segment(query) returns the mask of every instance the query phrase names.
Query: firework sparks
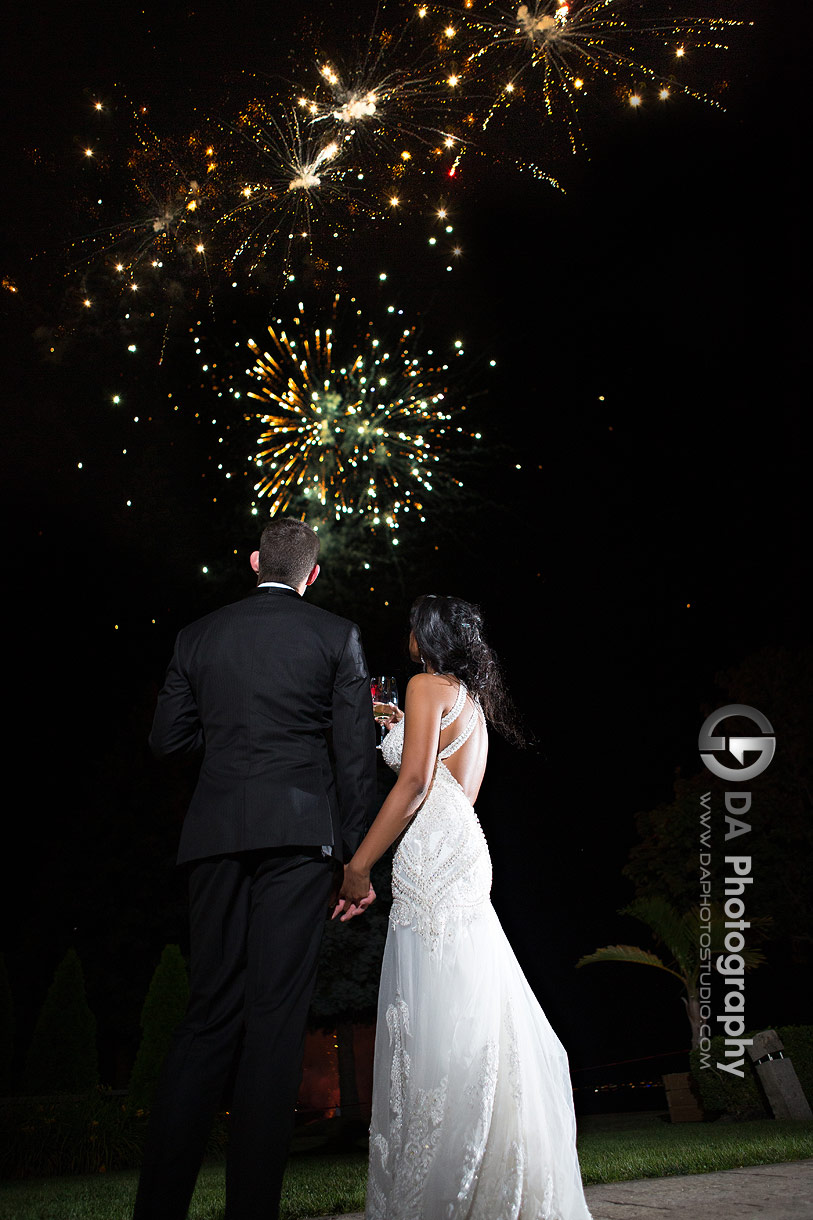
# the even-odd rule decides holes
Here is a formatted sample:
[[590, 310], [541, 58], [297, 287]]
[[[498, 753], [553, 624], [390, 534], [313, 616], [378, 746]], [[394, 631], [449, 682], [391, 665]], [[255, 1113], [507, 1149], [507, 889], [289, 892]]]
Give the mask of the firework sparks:
[[436, 63], [431, 71], [422, 72], [421, 68], [388, 70], [383, 66], [380, 52], [371, 63], [365, 63], [355, 71], [342, 72], [328, 62], [319, 66], [320, 85], [313, 96], [300, 96], [297, 104], [312, 126], [320, 125], [334, 133], [341, 142], [353, 144], [354, 155], [367, 168], [378, 169], [385, 167], [395, 176], [402, 174], [406, 163], [421, 149], [435, 161], [461, 145], [461, 137], [452, 130], [448, 73]]
[[[194, 134], [184, 139], [158, 137], [146, 123], [141, 112], [135, 110], [134, 141], [124, 160], [129, 176], [128, 194], [135, 199], [121, 208], [130, 214], [79, 238], [73, 244], [74, 268], [81, 267], [85, 278], [111, 277], [120, 292], [134, 293], [149, 285], [160, 291], [163, 282], [171, 293], [176, 291], [178, 281], [196, 277], [201, 269], [201, 255], [206, 247], [201, 233], [214, 193], [215, 150]], [[113, 181], [99, 187], [107, 195], [119, 196]]]
[[[274, 255], [280, 275], [289, 267], [295, 242], [304, 242], [305, 253], [310, 252], [315, 224], [333, 219], [333, 236], [344, 217], [331, 215], [330, 206], [340, 200], [349, 203], [352, 171], [343, 157], [340, 143], [304, 127], [293, 113], [281, 124], [259, 103], [255, 102], [241, 114], [236, 130], [243, 136], [242, 151], [261, 164], [262, 178], [244, 171], [243, 180], [236, 188], [236, 198], [223, 211], [218, 223], [219, 230], [230, 233], [228, 265], [245, 259], [251, 272], [270, 255]], [[240, 159], [238, 155], [233, 166], [233, 176], [239, 173]]]
[[426, 9], [393, 26], [384, 27], [377, 18], [367, 34], [354, 40], [356, 51], [352, 60], [338, 63], [328, 57], [317, 62], [318, 86], [312, 93], [307, 89], [297, 102], [311, 123], [332, 129], [340, 140], [352, 140], [358, 147], [356, 155], [364, 157], [374, 152], [376, 164], [386, 163], [396, 170], [401, 169], [404, 150], [414, 155], [421, 147], [439, 157], [460, 140], [452, 129], [456, 100], [450, 77], [456, 73], [456, 58], [427, 37]]
[[[592, 85], [609, 84], [614, 88], [625, 87], [627, 96], [641, 97], [637, 86], [643, 81], [658, 85], [660, 101], [669, 96], [670, 89], [717, 106], [716, 99], [674, 79], [671, 68], [685, 57], [687, 48], [728, 49], [723, 39], [744, 22], [725, 18], [686, 18], [660, 22], [644, 14], [643, 4], [623, 0], [588, 0], [564, 4], [561, 0], [528, 0], [508, 9], [487, 1], [479, 12], [467, 5], [456, 24], [455, 38], [467, 40], [466, 70], [490, 83], [493, 96], [482, 124], [484, 130], [498, 109], [516, 100], [532, 82], [538, 81], [549, 118], [563, 117], [573, 152], [579, 145], [579, 108]], [[647, 61], [654, 58], [658, 68]]]
[[[459, 441], [464, 427], [455, 423], [459, 410], [447, 409], [449, 363], [428, 364], [415, 351], [415, 326], [402, 327], [389, 341], [367, 326], [359, 343], [346, 343], [344, 323], [335, 324], [341, 300], [338, 293], [333, 302], [331, 325], [309, 329], [301, 302], [289, 330], [280, 321], [268, 327], [268, 345], [247, 341], [253, 359], [247, 396], [259, 406], [243, 420], [262, 427], [250, 465], [255, 473], [254, 494], [268, 503], [270, 513], [293, 511], [335, 522], [351, 515], [372, 530], [386, 532], [395, 545], [400, 524], [407, 513], [422, 521], [426, 498], [439, 487], [463, 486], [446, 468], [447, 440]], [[240, 391], [228, 388], [234, 402], [243, 398]], [[462, 341], [457, 341], [453, 353], [462, 354]]]
[[[464, 0], [463, 7], [423, 6], [397, 30], [371, 29], [351, 67], [323, 58], [317, 61], [318, 79], [311, 96], [289, 97], [288, 111], [255, 99], [232, 121], [210, 122], [217, 150], [195, 134], [159, 138], [146, 123], [147, 106], [135, 109], [136, 130], [126, 155], [115, 161], [100, 136], [84, 146], [85, 175], [108, 199], [88, 200], [88, 210], [100, 227], [73, 243], [73, 272], [81, 271], [70, 306], [100, 326], [101, 304], [113, 285], [119, 301], [140, 302], [132, 311], [143, 317], [159, 303], [173, 309], [206, 288], [211, 299], [219, 286], [237, 287], [237, 271], [283, 285], [305, 268], [322, 276], [340, 270], [349, 234], [375, 222], [402, 225], [408, 216], [430, 217], [429, 245], [444, 254], [447, 272], [453, 269], [462, 248], [436, 232], [438, 171], [453, 180], [465, 151], [512, 162], [538, 179], [559, 186], [545, 168], [508, 150], [521, 149], [533, 157], [541, 134], [537, 123], [525, 143], [470, 137], [479, 128], [484, 132], [499, 109], [537, 89], [553, 125], [565, 131], [574, 152], [580, 144], [580, 108], [607, 90], [634, 110], [643, 110], [654, 95], [661, 106], [679, 92], [717, 104], [713, 98], [673, 79], [669, 72], [690, 62], [693, 50], [724, 49], [726, 36], [744, 22], [721, 18], [654, 19], [639, 0], [525, 0], [502, 8], [499, 0]], [[120, 200], [115, 224], [106, 226], [111, 200]], [[430, 11], [444, 14], [443, 24], [431, 32]]]
[[[263, 99], [255, 99], [240, 118], [239, 128], [244, 138], [242, 156], [250, 155], [263, 171], [263, 182], [251, 182], [257, 168], [248, 172], [242, 196], [231, 216], [249, 227], [248, 245], [236, 241], [235, 258], [250, 254], [253, 267], [291, 234], [294, 242], [306, 234], [309, 253], [316, 235], [315, 220], [323, 213], [335, 230], [355, 221], [361, 211], [369, 218], [382, 219], [396, 207], [426, 210], [430, 175], [447, 170], [465, 142], [456, 129], [454, 90], [449, 86], [449, 66], [435, 43], [427, 43], [424, 26], [412, 19], [393, 31], [374, 27], [358, 41], [358, 51], [348, 63], [321, 57], [312, 67], [317, 82], [292, 95], [293, 112], [278, 123]], [[281, 194], [303, 191], [300, 200], [281, 201]], [[324, 232], [317, 243], [320, 256], [325, 258]]]

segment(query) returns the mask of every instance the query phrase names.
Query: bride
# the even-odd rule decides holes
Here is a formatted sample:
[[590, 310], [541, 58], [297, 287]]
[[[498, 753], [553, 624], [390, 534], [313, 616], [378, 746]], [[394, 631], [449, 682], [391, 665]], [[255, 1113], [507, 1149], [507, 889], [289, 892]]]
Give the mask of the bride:
[[408, 683], [404, 716], [394, 710], [382, 756], [399, 777], [361, 845], [347, 866], [335, 913], [350, 919], [370, 896], [370, 868], [397, 839], [392, 868], [393, 898], [379, 990], [366, 1220], [589, 1220], [576, 1153], [576, 1127], [566, 1053], [525, 979], [490, 903], [491, 865], [486, 841], [473, 807], [485, 772], [488, 748], [487, 719], [509, 737], [516, 737], [496, 658], [482, 637], [479, 610], [458, 598], [421, 596], [410, 610], [410, 656], [426, 667]]

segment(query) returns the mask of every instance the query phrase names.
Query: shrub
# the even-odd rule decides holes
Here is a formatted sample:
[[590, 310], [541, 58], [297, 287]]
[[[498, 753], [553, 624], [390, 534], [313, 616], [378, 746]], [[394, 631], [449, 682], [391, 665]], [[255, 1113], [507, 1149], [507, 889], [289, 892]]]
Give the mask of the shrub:
[[[716, 1069], [717, 1061], [724, 1062], [725, 1039], [721, 1035], [711, 1038], [711, 1049], [708, 1056], [711, 1068], [701, 1069], [701, 1053], [696, 1050], [691, 1052], [690, 1060], [692, 1073], [699, 1089], [704, 1108], [708, 1112], [723, 1113], [733, 1117], [751, 1116], [758, 1112], [771, 1116], [747, 1053], [742, 1078]], [[813, 1105], [813, 1026], [772, 1027], [764, 1026], [760, 1028], [774, 1028], [785, 1046], [785, 1053], [793, 1063], [805, 1094]], [[753, 1037], [757, 1031], [751, 1031], [745, 1037]]]
[[[144, 1111], [132, 1111], [121, 1095], [102, 1088], [79, 1096], [29, 1097], [10, 1098], [0, 1101], [0, 1178], [9, 1179], [74, 1174], [100, 1173], [112, 1170], [134, 1169], [140, 1166], [148, 1119]], [[215, 1123], [207, 1148], [208, 1156], [222, 1156], [225, 1148], [227, 1120], [221, 1114]]]
[[2, 1150], [0, 1154], [0, 1172], [4, 1178], [102, 1172], [112, 1168], [134, 1167], [138, 1162], [143, 1136], [137, 1127], [144, 1126], [143, 1118], [138, 1125], [129, 1120], [121, 1101], [102, 1090], [79, 1095], [8, 1099], [0, 1108], [0, 1127]]
[[742, 1067], [743, 1076], [739, 1077], [716, 1069], [717, 1062], [727, 1062], [724, 1055], [725, 1039], [722, 1035], [711, 1038], [711, 1048], [708, 1054], [709, 1068], [701, 1068], [701, 1052], [694, 1049], [690, 1055], [690, 1064], [693, 1077], [698, 1087], [704, 1110], [711, 1113], [724, 1113], [733, 1117], [746, 1117], [756, 1112], [765, 1113], [764, 1103], [753, 1070], [747, 1057]]
[[99, 1082], [98, 1054], [96, 1044], [96, 1022], [87, 1002], [82, 967], [75, 950], [71, 948], [58, 966], [35, 1027], [24, 1070], [23, 1092], [33, 1095], [51, 1095], [59, 1093], [78, 1093], [96, 1088]]
[[150, 1105], [175, 1030], [184, 1015], [189, 996], [189, 986], [186, 966], [178, 945], [166, 945], [151, 981], [141, 1014], [142, 1037], [129, 1082], [129, 1104], [131, 1109], [148, 1109]]

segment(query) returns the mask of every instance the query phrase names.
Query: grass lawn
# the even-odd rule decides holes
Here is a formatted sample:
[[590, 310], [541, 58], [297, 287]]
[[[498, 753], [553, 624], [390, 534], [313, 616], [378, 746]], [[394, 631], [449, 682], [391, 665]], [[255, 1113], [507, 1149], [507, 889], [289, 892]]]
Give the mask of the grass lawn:
[[[756, 1121], [743, 1123], [689, 1124], [670, 1125], [653, 1114], [586, 1117], [580, 1121], [579, 1155], [586, 1184], [701, 1172], [801, 1159], [813, 1156], [813, 1121], [797, 1122]], [[129, 1220], [135, 1192], [137, 1173], [121, 1171], [104, 1175], [27, 1180], [0, 1185], [0, 1220]], [[281, 1220], [363, 1210], [366, 1175], [366, 1156], [362, 1150], [340, 1154], [302, 1153], [291, 1158], [284, 1188]], [[208, 1164], [201, 1174], [190, 1212], [190, 1220], [222, 1220], [224, 1205], [224, 1166]]]
[[[103, 1175], [34, 1179], [0, 1185], [0, 1220], [131, 1220], [138, 1173], [134, 1171], [118, 1171]], [[366, 1153], [354, 1153], [329, 1156], [308, 1155], [292, 1158], [286, 1174], [280, 1220], [290, 1220], [324, 1214], [363, 1210], [367, 1168]], [[205, 1165], [199, 1178], [189, 1215], [190, 1220], [223, 1220], [225, 1165]]]
[[669, 1124], [654, 1114], [585, 1117], [579, 1121], [579, 1159], [585, 1185], [672, 1175], [702, 1173], [754, 1165], [813, 1158], [813, 1121], [779, 1121], [768, 1119], [745, 1122]]

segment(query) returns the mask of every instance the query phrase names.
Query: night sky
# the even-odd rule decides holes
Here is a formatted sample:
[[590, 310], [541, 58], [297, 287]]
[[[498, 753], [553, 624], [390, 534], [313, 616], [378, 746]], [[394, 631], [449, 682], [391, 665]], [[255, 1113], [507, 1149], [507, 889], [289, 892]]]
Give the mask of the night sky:
[[[577, 1067], [689, 1046], [688, 1027], [670, 979], [629, 977], [620, 965], [573, 971], [576, 958], [602, 944], [640, 941], [642, 929], [615, 913], [633, 894], [619, 874], [635, 837], [634, 814], [670, 800], [675, 773], [696, 774], [698, 726], [721, 700], [714, 676], [767, 646], [809, 646], [809, 615], [801, 592], [811, 573], [803, 391], [802, 48], [787, 10], [781, 24], [754, 0], [724, 14], [756, 21], [708, 66], [703, 84], [727, 83], [724, 112], [683, 97], [633, 110], [607, 94], [583, 113], [589, 154], [573, 157], [532, 96], [504, 124], [500, 154], [464, 157], [455, 183], [423, 181], [427, 196], [448, 198], [461, 253], [447, 274], [420, 216], [356, 226], [336, 285], [379, 317], [389, 300], [421, 320], [426, 346], [465, 340], [459, 391], [485, 438], [472, 472], [471, 499], [428, 502], [427, 523], [405, 544], [401, 573], [371, 573], [372, 590], [325, 583], [332, 608], [359, 619], [372, 670], [408, 677], [403, 635], [411, 597], [426, 591], [455, 593], [480, 603], [534, 744], [520, 754], [497, 742], [478, 807], [494, 856], [494, 902], [529, 978]], [[10, 38], [3, 274], [18, 291], [4, 291], [8, 614], [6, 662], [8, 831], [16, 840], [4, 863], [4, 947], [22, 1015], [34, 1014], [59, 956], [74, 940], [89, 966], [91, 992], [102, 1012], [117, 1013], [109, 992], [129, 955], [139, 991], [166, 940], [182, 937], [182, 898], [170, 862], [185, 779], [152, 766], [143, 743], [175, 633], [185, 622], [252, 589], [247, 560], [258, 533], [243, 486], [226, 485], [213, 468], [212, 396], [187, 335], [199, 319], [212, 351], [243, 341], [279, 308], [267, 283], [178, 305], [160, 364], [164, 316], [129, 324], [114, 298], [74, 328], [70, 243], [89, 230], [88, 199], [117, 188], [126, 97], [149, 104], [153, 129], [182, 136], [204, 113], [221, 116], [260, 81], [300, 80], [315, 40], [340, 53], [354, 33], [341, 4], [311, 10], [276, 3], [103, 5], [94, 0], [67, 7], [20, 6]], [[750, 983], [754, 1021], [804, 1018], [795, 983], [769, 963]], [[138, 932], [138, 908], [165, 887], [168, 914]], [[512, 165], [522, 157], [541, 163], [566, 189], [561, 193]], [[133, 913], [101, 953], [111, 909], [123, 901]], [[158, 877], [144, 893], [145, 838], [154, 844]], [[90, 141], [109, 156], [87, 165], [81, 151]], [[127, 827], [140, 839], [128, 866]], [[104, 953], [116, 959], [105, 983]]]

